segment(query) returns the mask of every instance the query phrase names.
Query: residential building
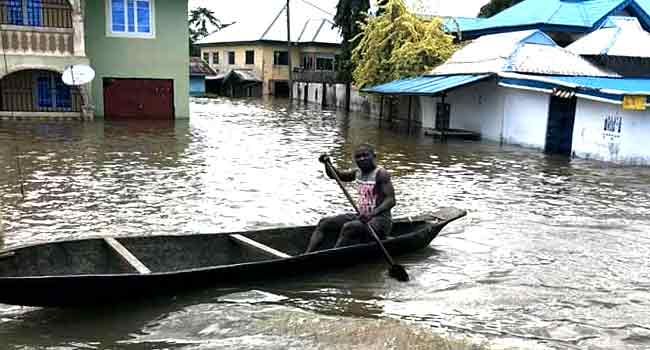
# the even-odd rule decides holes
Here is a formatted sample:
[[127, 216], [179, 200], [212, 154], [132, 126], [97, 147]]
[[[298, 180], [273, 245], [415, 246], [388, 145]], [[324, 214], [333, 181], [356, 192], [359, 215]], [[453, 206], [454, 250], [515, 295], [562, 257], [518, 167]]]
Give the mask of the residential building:
[[85, 49], [84, 20], [81, 0], [9, 0], [0, 2], [0, 85], [0, 118], [44, 117], [83, 118], [92, 118], [92, 113], [84, 113], [90, 102], [87, 93], [84, 89], [66, 86], [61, 79], [61, 74], [66, 67], [73, 64], [88, 64], [89, 60]]
[[[333, 15], [304, 1], [291, 4], [291, 33], [290, 50], [287, 41], [287, 33], [286, 6], [271, 14], [267, 21], [243, 19], [199, 41], [201, 57], [220, 73], [220, 79], [211, 83], [226, 94], [232, 90], [232, 85], [223, 90], [224, 77], [236, 78], [248, 88], [239, 90], [245, 95], [258, 93], [285, 96], [289, 94], [289, 73], [291, 68], [294, 81], [306, 81], [319, 83], [336, 81], [335, 62], [342, 40], [330, 19]], [[227, 74], [235, 70], [235, 75]]]
[[92, 99], [96, 115], [108, 118], [129, 119], [158, 119], [189, 118], [189, 79], [188, 74], [189, 58], [188, 51], [189, 41], [187, 17], [188, 9], [187, 1], [169, 0], [93, 0], [85, 2], [86, 47], [91, 66], [96, 70], [96, 77], [92, 84]]
[[[0, 118], [56, 118], [91, 119], [96, 116], [110, 118], [149, 118], [164, 119], [189, 117], [189, 79], [187, 74], [188, 58], [186, 46], [178, 43], [188, 42], [187, 23], [187, 2], [171, 0], [5, 0], [0, 3], [0, 79]], [[91, 83], [78, 87], [69, 87], [62, 83], [61, 74], [66, 67], [75, 64], [90, 65], [96, 72], [95, 78]]]
[[216, 71], [211, 68], [207, 62], [198, 57], [191, 57], [190, 60], [189, 72], [190, 76], [190, 96], [200, 96], [205, 94], [206, 90], [206, 77], [216, 77], [217, 75]]
[[[585, 37], [574, 46], [562, 48], [540, 30], [526, 31], [488, 35], [476, 39], [457, 52], [445, 63], [424, 76], [392, 82], [369, 88], [368, 92], [416, 100], [417, 109], [413, 118], [425, 127], [443, 134], [450, 134], [460, 129], [480, 134], [483, 139], [541, 149], [548, 153], [610, 161], [625, 164], [650, 165], [650, 144], [645, 136], [650, 130], [650, 102], [650, 78], [626, 77], [613, 70], [582, 57], [577, 52], [593, 53], [593, 48], [612, 45], [619, 56], [634, 55], [633, 46], [617, 46], [615, 41], [600, 42], [599, 39], [610, 39], [608, 28]], [[628, 23], [634, 19], [617, 20], [612, 18], [611, 23]], [[625, 37], [626, 30], [620, 30], [616, 36]], [[633, 32], [633, 37], [639, 38], [639, 33]], [[611, 56], [607, 61], [616, 61]]]

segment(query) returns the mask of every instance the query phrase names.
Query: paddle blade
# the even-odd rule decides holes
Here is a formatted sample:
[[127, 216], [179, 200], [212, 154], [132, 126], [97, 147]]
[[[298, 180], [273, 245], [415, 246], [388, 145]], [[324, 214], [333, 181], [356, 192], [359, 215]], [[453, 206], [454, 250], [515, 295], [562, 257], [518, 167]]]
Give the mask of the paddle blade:
[[389, 275], [399, 281], [404, 282], [409, 281], [409, 276], [407, 272], [403, 266], [395, 264], [394, 266], [393, 264], [389, 271]]

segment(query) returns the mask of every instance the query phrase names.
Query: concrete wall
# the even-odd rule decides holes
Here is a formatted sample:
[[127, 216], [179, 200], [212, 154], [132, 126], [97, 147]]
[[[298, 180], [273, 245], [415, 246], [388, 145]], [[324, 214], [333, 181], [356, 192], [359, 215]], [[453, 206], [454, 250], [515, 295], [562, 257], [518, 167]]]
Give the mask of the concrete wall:
[[[454, 129], [460, 129], [472, 131], [480, 133], [484, 139], [500, 141], [501, 136], [504, 102], [504, 94], [502, 89], [498, 88], [494, 79], [482, 82], [476, 83], [451, 91], [448, 95], [445, 101], [451, 105], [450, 127]], [[432, 118], [430, 115], [426, 118]]]
[[189, 45], [187, 17], [188, 10], [186, 1], [169, 0], [154, 0], [155, 20], [155, 37], [146, 39], [138, 38], [112, 37], [107, 35], [107, 0], [86, 1], [85, 17], [86, 29], [86, 44], [87, 54], [96, 73], [96, 77], [92, 89], [92, 94], [97, 116], [103, 116], [104, 111], [103, 96], [103, 79], [108, 77], [117, 78], [133, 78], [174, 79], [174, 101], [176, 118], [189, 118], [189, 77], [188, 73], [189, 61]]
[[[635, 111], [623, 110], [621, 105], [600, 102], [579, 98], [577, 103], [573, 139], [573, 152], [577, 157], [608, 161], [631, 165], [650, 165], [650, 115], [650, 111]], [[611, 123], [609, 130], [605, 130], [606, 120]]]
[[503, 135], [503, 142], [505, 143], [543, 149], [545, 145], [548, 117], [548, 112], [550, 97], [548, 93], [504, 88], [498, 88], [505, 93], [504, 108]]

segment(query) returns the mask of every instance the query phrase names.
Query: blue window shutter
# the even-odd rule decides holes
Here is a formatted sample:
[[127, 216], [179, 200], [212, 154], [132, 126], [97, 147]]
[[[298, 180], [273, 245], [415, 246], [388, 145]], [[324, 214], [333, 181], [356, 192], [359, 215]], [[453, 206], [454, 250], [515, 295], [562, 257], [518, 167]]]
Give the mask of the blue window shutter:
[[134, 0], [127, 0], [127, 4], [128, 24], [128, 32], [132, 33], [136, 31], [135, 28], [135, 7]]
[[23, 16], [22, 0], [7, 0], [6, 4], [8, 13], [8, 20], [9, 24], [18, 25], [24, 25]]
[[150, 21], [151, 15], [151, 4], [149, 0], [137, 0], [137, 7], [138, 29], [138, 33], [151, 33], [151, 25]]
[[71, 108], [71, 90], [70, 86], [65, 85], [59, 76], [56, 80], [56, 107], [63, 108]]
[[38, 97], [37, 95], [38, 105], [41, 108], [47, 108], [52, 107], [52, 99], [51, 78], [48, 74], [45, 76], [40, 76], [37, 80], [37, 89]]
[[112, 30], [114, 32], [126, 32], [126, 10], [124, 6], [125, 3], [124, 0], [111, 0], [111, 4]]
[[42, 9], [42, 0], [27, 0], [27, 19], [28, 25], [33, 26], [42, 26], [42, 17], [41, 13]]

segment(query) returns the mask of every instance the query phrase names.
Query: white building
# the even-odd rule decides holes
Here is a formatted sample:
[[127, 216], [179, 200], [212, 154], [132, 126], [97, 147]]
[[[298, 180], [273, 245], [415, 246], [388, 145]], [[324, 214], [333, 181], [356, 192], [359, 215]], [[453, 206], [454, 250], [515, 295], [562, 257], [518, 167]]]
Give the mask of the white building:
[[[383, 84], [366, 90], [377, 94], [415, 98], [417, 107], [412, 109], [413, 118], [426, 128], [439, 129], [459, 129], [480, 133], [483, 139], [541, 149], [547, 152], [628, 164], [650, 165], [650, 142], [644, 135], [650, 135], [650, 111], [646, 110], [650, 93], [650, 78], [634, 78], [622, 77], [616, 64], [619, 59], [609, 60], [609, 65], [600, 65], [598, 59], [586, 59], [578, 55], [585, 45], [564, 49], [555, 44], [551, 38], [539, 30], [533, 30], [482, 36], [455, 53], [450, 60], [427, 75]], [[604, 36], [598, 30], [582, 39], [592, 41], [591, 36]], [[617, 20], [611, 20], [601, 30], [617, 25]], [[622, 30], [616, 37], [626, 36]], [[620, 27], [634, 28], [628, 25]]]

